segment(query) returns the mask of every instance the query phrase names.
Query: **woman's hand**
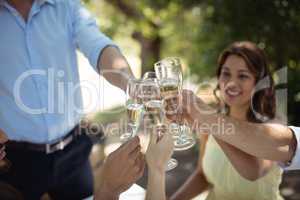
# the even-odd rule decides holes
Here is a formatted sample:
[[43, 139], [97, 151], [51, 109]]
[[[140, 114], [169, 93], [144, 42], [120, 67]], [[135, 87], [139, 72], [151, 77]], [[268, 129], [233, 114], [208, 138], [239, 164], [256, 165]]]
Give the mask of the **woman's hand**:
[[170, 120], [177, 123], [179, 118], [181, 122], [187, 122], [191, 127], [195, 121], [197, 121], [202, 120], [202, 116], [214, 113], [216, 112], [202, 100], [202, 99], [195, 95], [195, 93], [189, 90], [183, 90], [181, 94], [180, 100], [181, 100], [179, 112], [175, 115], [167, 115], [167, 116]]
[[146, 200], [166, 200], [165, 187], [165, 171], [167, 164], [171, 157], [173, 150], [174, 142], [172, 136], [168, 131], [167, 126], [163, 125], [154, 128], [153, 132], [150, 136], [150, 142], [146, 154], [146, 159], [148, 166], [148, 182], [147, 187]]
[[146, 159], [149, 169], [149, 171], [157, 171], [163, 173], [165, 172], [165, 169], [167, 165], [167, 163], [170, 159], [173, 152], [173, 150], [174, 142], [171, 134], [167, 131], [167, 127], [165, 126], [158, 126], [151, 135], [150, 141], [146, 154]]
[[5, 151], [5, 147], [4, 145], [8, 140], [8, 139], [5, 133], [0, 129], [0, 162], [6, 155]]

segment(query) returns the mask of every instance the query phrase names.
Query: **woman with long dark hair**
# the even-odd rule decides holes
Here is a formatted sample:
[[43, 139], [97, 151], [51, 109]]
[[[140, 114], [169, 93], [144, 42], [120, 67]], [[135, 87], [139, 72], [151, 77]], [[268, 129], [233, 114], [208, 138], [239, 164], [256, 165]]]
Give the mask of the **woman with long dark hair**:
[[[282, 170], [275, 162], [268, 160], [255, 157], [244, 152], [218, 139], [212, 135], [201, 134], [200, 139], [200, 155], [198, 167], [186, 182], [170, 199], [173, 200], [185, 200], [190, 199], [203, 192], [208, 190], [208, 195], [207, 200], [230, 200], [235, 199], [248, 200], [281, 200], [282, 198], [279, 193], [279, 185], [281, 181]], [[241, 42], [236, 42], [232, 44], [222, 52], [219, 58], [218, 63], [217, 74], [218, 82], [215, 94], [219, 102], [219, 112], [241, 121], [256, 123], [271, 122], [275, 117], [275, 98], [273, 80], [269, 71], [267, 59], [264, 52], [253, 43], [246, 41]], [[234, 126], [229, 130], [224, 130], [219, 134], [234, 134]], [[201, 129], [205, 134], [205, 129]], [[151, 155], [151, 151], [146, 153]], [[204, 127], [207, 129], [212, 127]], [[148, 161], [148, 165], [152, 163]]]

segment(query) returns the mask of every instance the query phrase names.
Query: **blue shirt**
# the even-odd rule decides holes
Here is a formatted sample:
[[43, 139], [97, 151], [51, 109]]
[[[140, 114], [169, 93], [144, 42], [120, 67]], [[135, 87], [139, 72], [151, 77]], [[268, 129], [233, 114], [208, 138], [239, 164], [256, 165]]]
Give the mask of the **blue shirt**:
[[8, 135], [9, 139], [19, 141], [27, 141], [35, 143], [50, 143], [55, 141], [65, 135], [79, 122], [82, 115], [82, 98], [79, 85], [79, 76], [77, 63], [76, 50], [77, 46], [88, 59], [90, 63], [96, 70], [98, 57], [103, 49], [109, 45], [113, 45], [112, 41], [100, 32], [93, 17], [90, 14], [81, 4], [79, 0], [35, 0], [26, 23], [19, 13], [4, 0], [0, 0], [0, 128], [4, 130]]
[[297, 142], [297, 146], [295, 151], [293, 159], [291, 161], [290, 165], [284, 168], [286, 170], [299, 170], [300, 168], [300, 127], [290, 126], [289, 127], [293, 132], [294, 135]]

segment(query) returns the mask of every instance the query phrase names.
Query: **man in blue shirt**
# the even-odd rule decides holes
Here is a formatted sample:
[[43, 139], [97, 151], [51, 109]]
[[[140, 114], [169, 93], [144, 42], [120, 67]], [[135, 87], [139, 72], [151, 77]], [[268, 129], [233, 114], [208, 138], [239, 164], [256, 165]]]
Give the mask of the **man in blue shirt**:
[[[90, 64], [110, 82], [120, 88], [125, 89], [128, 77], [132, 75], [127, 62], [114, 43], [107, 37], [99, 31], [94, 19], [86, 9], [81, 5], [80, 0], [0, 0], [0, 111], [0, 127], [8, 136], [7, 152], [8, 158], [12, 163], [10, 171], [4, 175], [0, 175], [0, 179], [9, 183], [21, 191], [25, 198], [30, 200], [39, 199], [43, 193], [48, 192], [53, 199], [81, 199], [91, 195], [93, 191], [93, 179], [88, 158], [92, 144], [88, 137], [78, 130], [78, 125], [82, 115], [82, 99], [79, 87], [79, 77], [76, 53], [77, 47], [89, 60]], [[136, 142], [133, 149], [138, 149], [140, 145]]]

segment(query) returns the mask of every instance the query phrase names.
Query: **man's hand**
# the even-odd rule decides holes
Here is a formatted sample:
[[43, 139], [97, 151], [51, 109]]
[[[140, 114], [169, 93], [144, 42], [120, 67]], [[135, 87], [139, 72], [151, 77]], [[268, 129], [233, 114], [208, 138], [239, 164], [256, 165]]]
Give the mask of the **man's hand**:
[[[150, 171], [155, 172], [164, 173], [167, 165], [167, 163], [170, 159], [173, 152], [173, 150], [174, 142], [171, 134], [167, 132], [166, 127], [163, 126], [158, 128], [151, 135], [149, 146], [148, 146], [146, 154], [146, 160]], [[161, 137], [158, 136], [161, 134]]]
[[5, 152], [5, 148], [4, 143], [5, 143], [9, 140], [8, 139], [5, 133], [0, 129], [0, 161], [4, 158], [6, 154]]
[[136, 137], [124, 144], [118, 149], [109, 155], [106, 160], [103, 167], [102, 172], [102, 181], [99, 189], [96, 193], [95, 200], [101, 200], [103, 199], [108, 200], [113, 200], [118, 199], [119, 195], [126, 190], [142, 176], [144, 171], [145, 165], [144, 157], [140, 150], [141, 150], [139, 138]]

